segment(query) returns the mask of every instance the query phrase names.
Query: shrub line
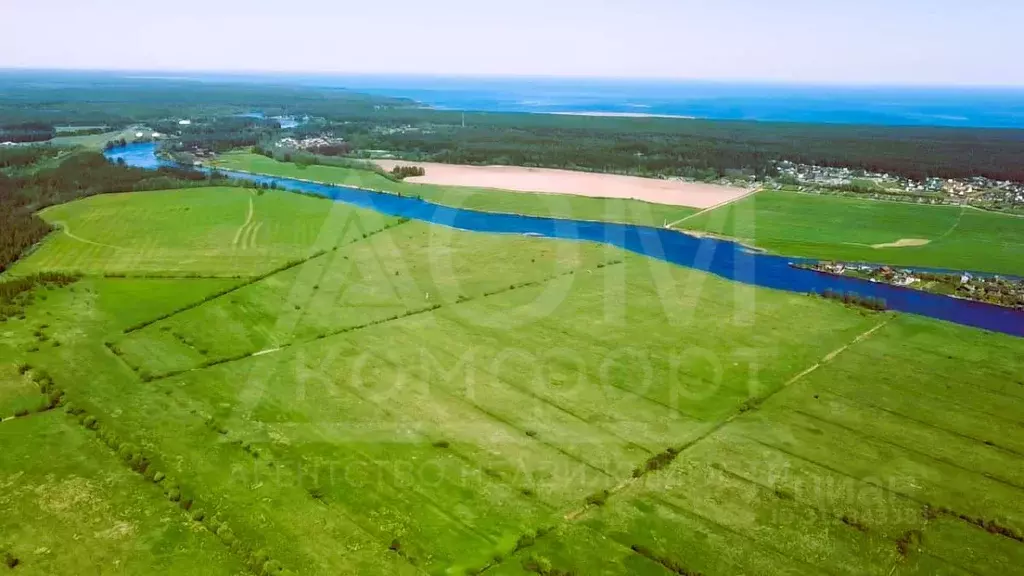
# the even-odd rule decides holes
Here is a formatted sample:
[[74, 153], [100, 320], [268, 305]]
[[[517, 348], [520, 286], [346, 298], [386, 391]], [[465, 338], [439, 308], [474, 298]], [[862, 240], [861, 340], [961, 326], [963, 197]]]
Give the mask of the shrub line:
[[[349, 333], [417, 315], [432, 312], [444, 307], [444, 304], [433, 304], [433, 305], [361, 324], [323, 333], [306, 340], [288, 343], [277, 348], [279, 350], [309, 343], [331, 337]], [[172, 377], [195, 370], [208, 368], [245, 359], [253, 356], [262, 350], [258, 350], [235, 354], [229, 357], [208, 360], [195, 367], [167, 372], [155, 375], [146, 375], [142, 376], [143, 381], [148, 382]], [[527, 287], [533, 287], [563, 276], [575, 274], [576, 270], [570, 270], [538, 280], [519, 283], [470, 298], [460, 296], [453, 304], [461, 304]], [[603, 263], [603, 267], [621, 263], [620, 260]]]
[[167, 318], [198, 307], [205, 303], [236, 291], [278, 273], [283, 272], [326, 254], [327, 250], [319, 250], [310, 256], [302, 259], [288, 261], [283, 265], [265, 273], [251, 278], [235, 286], [213, 293], [199, 300], [149, 320], [138, 323], [125, 329], [123, 333], [128, 335]]
[[204, 510], [196, 505], [196, 498], [164, 472], [158, 468], [154, 460], [134, 444], [123, 441], [113, 429], [100, 421], [85, 409], [66, 401], [66, 397], [62, 392], [61, 403], [65, 408], [65, 412], [87, 430], [91, 431], [133, 471], [148, 481], [162, 488], [165, 496], [169, 502], [176, 504], [188, 518], [215, 536], [227, 547], [238, 556], [252, 573], [269, 576], [274, 575], [287, 576], [293, 574], [262, 549], [258, 549], [236, 537], [226, 522], [222, 521], [218, 515], [209, 516]]
[[[362, 237], [340, 246], [336, 246], [330, 250], [322, 249], [305, 258], [291, 260], [282, 265], [263, 274], [248, 277], [245, 281], [237, 285], [209, 295], [198, 301], [189, 304], [152, 319], [135, 324], [123, 330], [123, 334], [128, 335], [156, 323], [176, 315], [198, 307], [206, 303], [244, 288], [279, 273], [284, 272], [307, 262], [311, 261], [339, 248], [348, 246], [405, 223], [410, 220], [401, 218], [396, 222], [369, 233], [363, 233]], [[214, 278], [228, 278], [226, 277], [210, 277]]]

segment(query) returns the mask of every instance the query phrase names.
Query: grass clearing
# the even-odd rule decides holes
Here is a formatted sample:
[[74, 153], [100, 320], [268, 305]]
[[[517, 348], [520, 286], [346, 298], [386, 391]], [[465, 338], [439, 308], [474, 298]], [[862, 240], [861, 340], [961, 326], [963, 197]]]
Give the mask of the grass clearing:
[[293, 163], [285, 163], [247, 152], [234, 152], [218, 156], [215, 165], [223, 168], [384, 191], [409, 196], [417, 196], [434, 203], [482, 211], [533, 215], [567, 219], [619, 222], [657, 227], [697, 212], [694, 208], [670, 206], [633, 200], [592, 198], [562, 194], [547, 194], [516, 192], [491, 189], [395, 182], [371, 171], [317, 165], [304, 167]]
[[[78, 423], [54, 440], [94, 462], [105, 454], [143, 496], [165, 505], [169, 494], [195, 502], [205, 515], [195, 538], [249, 567], [257, 550], [296, 574], [531, 574], [878, 574], [1006, 574], [1021, 564], [1022, 499], [1024, 386], [1019, 371], [1021, 340], [924, 319], [855, 309], [827, 300], [740, 285], [605, 246], [514, 236], [476, 234], [380, 217], [373, 233], [340, 230], [328, 243], [268, 235], [278, 260], [325, 246], [327, 252], [260, 278], [131, 278], [131, 260], [112, 252], [76, 253], [89, 270], [126, 270], [126, 278], [89, 277], [33, 299], [25, 318], [0, 324], [0, 399], [22, 397], [16, 366], [24, 362], [48, 371], [69, 401], [92, 417], [100, 430], [141, 449], [175, 488], [143, 481]], [[170, 215], [184, 205], [210, 214], [134, 224], [139, 273], [169, 268], [162, 256], [179, 243], [185, 253], [231, 242], [239, 228], [270, 212], [294, 216], [320, 201], [296, 195], [225, 190], [223, 195], [185, 191], [92, 199], [63, 206], [86, 233], [99, 235], [129, 207], [140, 220], [157, 208]], [[213, 250], [179, 273], [265, 273], [272, 268]], [[27, 456], [48, 450], [22, 427], [66, 419], [58, 410], [0, 423], [0, 435], [33, 439], [18, 448]], [[53, 235], [17, 269], [49, 269], [64, 239]], [[212, 561], [174, 567], [177, 573], [237, 573]], [[137, 547], [133, 553], [161, 568], [176, 559]], [[53, 572], [66, 572], [77, 556], [54, 554]], [[138, 525], [149, 516], [138, 506], [124, 508]], [[36, 458], [32, 465], [43, 473], [51, 459]], [[231, 214], [232, 228], [214, 222]], [[312, 220], [329, 218], [311, 207]]]
[[[57, 136], [47, 142], [52, 145], [66, 147], [83, 147], [96, 150], [102, 150], [108, 142], [123, 139], [130, 143], [136, 140], [135, 134], [141, 130], [135, 127], [131, 127], [123, 130], [117, 130], [96, 134]], [[62, 131], [59, 128], [57, 132], [59, 135]]]
[[47, 209], [42, 214], [44, 219], [60, 227], [30, 258], [24, 259], [12, 268], [14, 274], [22, 275], [41, 270], [71, 270], [89, 274], [255, 276], [294, 260], [308, 257], [319, 250], [326, 250], [397, 223], [398, 219], [316, 198], [277, 191], [258, 193], [244, 188], [215, 187], [140, 193], [100, 195]]
[[781, 254], [848, 261], [883, 262], [887, 264], [971, 270], [1024, 276], [1024, 263], [1019, 256], [1020, 247], [1024, 241], [1024, 220], [1011, 216], [951, 206], [930, 206], [778, 191], [763, 191], [758, 194], [690, 219], [682, 225], [683, 229], [726, 236]]

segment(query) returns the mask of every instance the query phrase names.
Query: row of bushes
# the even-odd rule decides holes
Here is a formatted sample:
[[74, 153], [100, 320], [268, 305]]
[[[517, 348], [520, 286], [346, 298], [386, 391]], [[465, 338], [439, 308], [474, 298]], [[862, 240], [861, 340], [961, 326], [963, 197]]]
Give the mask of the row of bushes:
[[285, 569], [264, 550], [255, 550], [237, 537], [226, 522], [215, 514], [211, 516], [204, 510], [196, 506], [195, 499], [157, 467], [150, 458], [138, 446], [121, 440], [113, 429], [101, 423], [85, 409], [68, 403], [65, 410], [68, 415], [76, 418], [81, 426], [96, 433], [98, 438], [119, 456], [125, 464], [148, 481], [162, 488], [167, 499], [178, 506], [194, 521], [216, 536], [226, 546], [241, 557], [252, 573], [264, 576], [279, 575], [285, 576], [293, 574]]
[[562, 570], [553, 567], [550, 560], [542, 556], [536, 555], [532, 555], [528, 558], [523, 560], [522, 565], [523, 569], [529, 572], [545, 576], [575, 576], [575, 572]]
[[[463, 573], [469, 576], [474, 576], [482, 573], [502, 563], [505, 559], [531, 547], [536, 543], [536, 540], [546, 535], [555, 529], [552, 527], [542, 527], [534, 531], [528, 532], [520, 536], [511, 550], [504, 551], [500, 550], [495, 552], [487, 564], [482, 567], [465, 569]], [[550, 572], [543, 572], [546, 574], [570, 574], [563, 572]], [[524, 560], [524, 567], [528, 561]]]
[[702, 576], [702, 573], [691, 571], [674, 559], [660, 555], [643, 545], [633, 544], [630, 549], [635, 553], [661, 565], [670, 572], [682, 576]]
[[823, 298], [840, 301], [845, 304], [859, 307], [875, 311], [883, 311], [887, 310], [887, 304], [885, 299], [868, 296], [864, 296], [851, 292], [843, 292], [830, 289], [826, 289], [820, 294]]
[[53, 272], [45, 272], [4, 281], [0, 281], [0, 323], [11, 317], [23, 316], [24, 308], [32, 302], [32, 291], [39, 287], [64, 287], [77, 281], [81, 277], [77, 275]]
[[124, 329], [123, 333], [127, 335], [160, 321], [189, 310], [255, 283], [275, 274], [288, 270], [325, 254], [326, 250], [320, 250], [308, 257], [300, 259], [291, 260], [280, 266], [265, 273], [250, 278], [244, 282], [235, 286], [224, 289], [208, 295], [198, 301], [183, 306], [152, 319], [140, 322]]
[[664, 468], [674, 461], [681, 451], [679, 448], [670, 447], [663, 452], [656, 454], [648, 459], [645, 463], [635, 468], [632, 474], [634, 478], [638, 478], [650, 472], [656, 471]]
[[932, 515], [941, 514], [951, 517], [956, 518], [985, 530], [989, 533], [1002, 536], [1024, 544], [1024, 534], [1010, 527], [1004, 526], [993, 520], [986, 520], [982, 518], [960, 513], [944, 507], [932, 509]]
[[[34, 370], [29, 364], [18, 364], [18, 371], [20, 375], [24, 375], [31, 371], [32, 373], [31, 379], [39, 388], [40, 393], [44, 395], [44, 400], [34, 411], [27, 408], [19, 408], [13, 414], [13, 418], [18, 418], [25, 417], [33, 413], [41, 413], [49, 411], [57, 407], [63, 402], [64, 396], [64, 391], [57, 388], [52, 379], [45, 371], [39, 370]], [[0, 421], [5, 419], [0, 415]]]

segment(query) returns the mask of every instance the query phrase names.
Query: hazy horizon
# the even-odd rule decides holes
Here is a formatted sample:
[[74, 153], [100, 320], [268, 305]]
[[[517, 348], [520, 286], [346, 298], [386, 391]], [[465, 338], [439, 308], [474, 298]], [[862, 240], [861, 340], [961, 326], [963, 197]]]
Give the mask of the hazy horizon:
[[264, 80], [276, 78], [299, 79], [345, 79], [370, 78], [502, 81], [506, 80], [573, 81], [599, 83], [603, 82], [629, 84], [700, 84], [730, 86], [756, 86], [794, 88], [809, 88], [830, 87], [857, 90], [886, 89], [929, 89], [974, 91], [987, 90], [1019, 92], [1024, 90], [1024, 84], [888, 83], [872, 83], [868, 82], [783, 80], [768, 78], [717, 78], [634, 76], [524, 74], [381, 72], [359, 72], [304, 70], [237, 69], [233, 70], [195, 69], [88, 68], [35, 67], [29, 66], [20, 67], [0, 66], [0, 74], [22, 73], [85, 74], [109, 75], [120, 78], [138, 79], [203, 81], [218, 80]]
[[[120, 0], [97, 0], [86, 5], [60, 0], [43, 5], [27, 0], [9, 0], [5, 10], [10, 22], [45, 22], [48, 34], [42, 43], [34, 26], [12, 26], [0, 39], [0, 68], [27, 70], [79, 70], [124, 72], [244, 74], [558, 78], [868, 86], [1024, 87], [1024, 67], [1016, 60], [1016, 23], [1024, 20], [1024, 4], [1007, 0], [990, 0], [969, 5], [951, 0], [904, 0], [897, 5], [881, 0], [822, 2], [811, 0], [783, 0], [769, 5], [751, 0], [640, 0], [627, 6], [604, 2], [525, 0], [515, 6], [481, 6], [466, 0], [440, 0], [429, 5], [399, 0], [382, 9], [365, 5], [340, 5], [324, 0], [294, 0], [286, 9], [267, 0], [181, 1], [172, 9]], [[75, 43], [71, 51], [61, 39]]]

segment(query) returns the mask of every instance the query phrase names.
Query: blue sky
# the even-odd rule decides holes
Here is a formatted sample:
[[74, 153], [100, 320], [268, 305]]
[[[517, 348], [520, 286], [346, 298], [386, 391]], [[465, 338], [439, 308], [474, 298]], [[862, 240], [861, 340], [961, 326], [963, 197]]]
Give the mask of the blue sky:
[[494, 3], [476, 0], [390, 0], [386, 2], [339, 0], [177, 0], [170, 2], [115, 0], [0, 0], [5, 24], [0, 39], [0, 67], [178, 70], [594, 76], [869, 84], [1024, 85], [1024, 61], [1020, 60], [1024, 0], [522, 0]]

